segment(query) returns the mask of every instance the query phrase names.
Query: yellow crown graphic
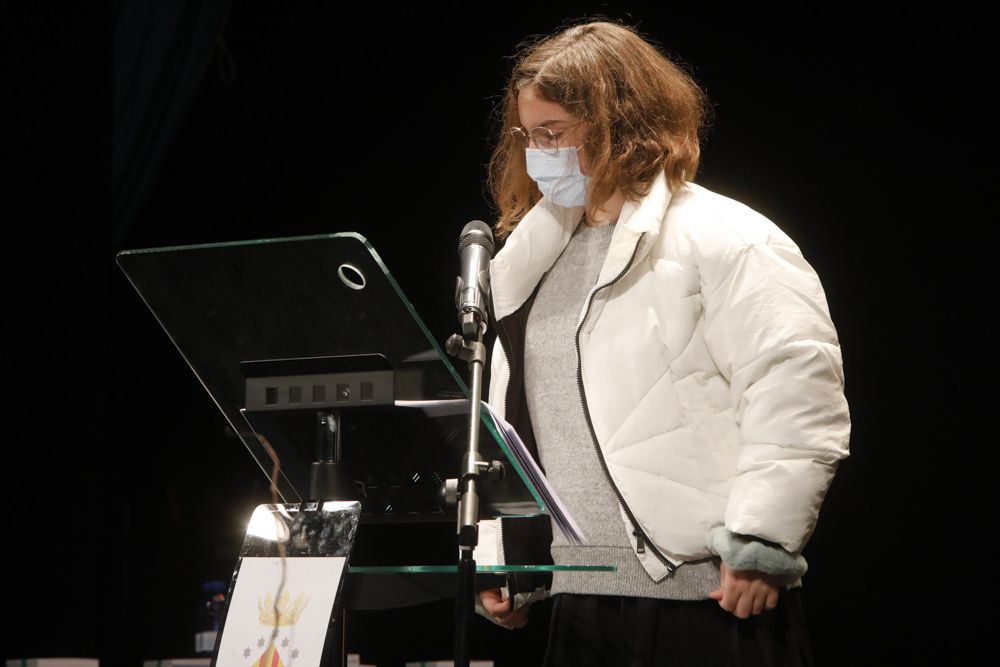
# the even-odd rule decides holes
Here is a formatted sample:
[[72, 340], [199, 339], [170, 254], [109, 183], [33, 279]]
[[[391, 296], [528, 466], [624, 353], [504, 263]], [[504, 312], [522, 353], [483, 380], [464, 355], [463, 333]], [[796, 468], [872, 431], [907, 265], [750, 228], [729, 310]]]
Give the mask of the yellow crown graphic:
[[276, 605], [272, 596], [269, 592], [262, 601], [258, 597], [259, 622], [263, 625], [272, 626], [289, 626], [295, 624], [299, 619], [308, 602], [304, 597], [304, 593], [300, 593], [295, 599], [294, 603], [289, 603], [290, 596], [287, 590], [280, 594]]

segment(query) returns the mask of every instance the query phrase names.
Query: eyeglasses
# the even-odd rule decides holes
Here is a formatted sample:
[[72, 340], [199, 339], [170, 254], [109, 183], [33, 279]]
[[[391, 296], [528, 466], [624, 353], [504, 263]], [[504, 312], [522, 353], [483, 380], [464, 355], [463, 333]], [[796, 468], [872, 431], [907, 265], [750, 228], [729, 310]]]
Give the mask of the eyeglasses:
[[559, 139], [564, 132], [582, 123], [577, 122], [557, 132], [551, 130], [540, 126], [528, 131], [521, 127], [514, 127], [510, 128], [510, 133], [519, 144], [521, 148], [527, 148], [532, 141], [536, 147], [544, 153], [548, 155], [553, 155], [557, 153], [559, 146]]

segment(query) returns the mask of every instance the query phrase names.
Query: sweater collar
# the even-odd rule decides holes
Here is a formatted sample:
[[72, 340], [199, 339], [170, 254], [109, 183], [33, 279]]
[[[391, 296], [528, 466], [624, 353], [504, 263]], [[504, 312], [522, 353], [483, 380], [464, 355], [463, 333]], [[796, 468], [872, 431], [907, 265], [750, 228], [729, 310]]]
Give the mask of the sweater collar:
[[[500, 319], [517, 310], [525, 301], [565, 248], [573, 232], [581, 221], [585, 207], [561, 207], [544, 197], [533, 206], [507, 238], [504, 246], [490, 262], [491, 285], [494, 317]], [[636, 200], [627, 200], [616, 223], [608, 253], [600, 274], [599, 284], [606, 282], [622, 271], [634, 255], [637, 260], [647, 252], [653, 238], [657, 236], [671, 198], [665, 175], [662, 169], [653, 181], [647, 194]], [[636, 248], [644, 234], [649, 241]]]

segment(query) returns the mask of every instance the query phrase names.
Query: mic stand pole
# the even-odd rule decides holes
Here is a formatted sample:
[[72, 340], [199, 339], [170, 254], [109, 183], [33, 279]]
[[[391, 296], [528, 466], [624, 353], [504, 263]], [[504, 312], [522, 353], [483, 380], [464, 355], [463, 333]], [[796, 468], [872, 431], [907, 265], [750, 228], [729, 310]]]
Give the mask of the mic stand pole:
[[467, 361], [471, 377], [468, 441], [468, 448], [462, 466], [462, 476], [458, 483], [459, 502], [458, 507], [457, 540], [459, 548], [458, 570], [458, 589], [456, 604], [455, 667], [469, 667], [469, 625], [474, 613], [475, 577], [476, 565], [472, 554], [478, 542], [479, 499], [478, 488], [481, 470], [489, 470], [493, 467], [479, 459], [478, 443], [479, 444], [482, 373], [485, 363], [485, 346], [482, 341], [484, 327], [478, 326], [476, 336], [469, 341], [457, 334], [450, 337], [446, 344], [447, 352]]

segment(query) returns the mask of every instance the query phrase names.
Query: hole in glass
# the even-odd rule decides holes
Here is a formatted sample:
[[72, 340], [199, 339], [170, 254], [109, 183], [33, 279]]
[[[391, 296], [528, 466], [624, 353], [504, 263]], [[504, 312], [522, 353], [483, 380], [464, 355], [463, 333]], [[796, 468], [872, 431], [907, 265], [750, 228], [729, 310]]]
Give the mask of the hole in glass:
[[359, 290], [363, 289], [366, 285], [366, 279], [359, 269], [352, 265], [344, 263], [338, 267], [337, 274], [341, 281], [348, 287], [352, 289]]

